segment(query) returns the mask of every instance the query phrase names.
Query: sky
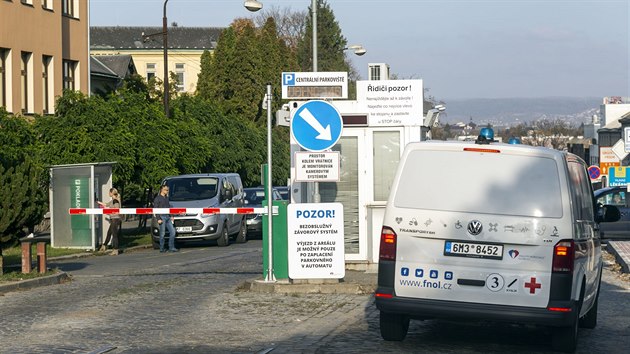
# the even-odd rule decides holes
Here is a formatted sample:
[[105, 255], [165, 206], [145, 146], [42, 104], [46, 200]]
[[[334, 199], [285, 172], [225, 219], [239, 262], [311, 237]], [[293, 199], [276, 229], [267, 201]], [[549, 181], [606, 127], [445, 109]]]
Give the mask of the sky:
[[[630, 0], [348, 0], [327, 0], [349, 44], [362, 44], [368, 52], [360, 57], [349, 54], [362, 79], [367, 79], [367, 63], [388, 63], [392, 74], [402, 79], [421, 79], [431, 95], [438, 99], [564, 97], [581, 97], [630, 96]], [[169, 0], [167, 4], [168, 23], [177, 22], [179, 26], [226, 27], [236, 18], [256, 16], [243, 7], [244, 0]], [[164, 0], [90, 0], [90, 26], [161, 26]], [[260, 0], [266, 9], [274, 7], [306, 11], [312, 0]]]

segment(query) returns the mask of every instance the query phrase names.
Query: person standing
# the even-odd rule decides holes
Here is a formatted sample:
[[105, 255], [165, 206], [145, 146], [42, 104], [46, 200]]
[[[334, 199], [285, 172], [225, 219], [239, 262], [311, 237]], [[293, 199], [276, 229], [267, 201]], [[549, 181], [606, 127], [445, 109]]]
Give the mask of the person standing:
[[[169, 214], [155, 214], [159, 228], [159, 238], [160, 252], [165, 252], [164, 244], [164, 240], [166, 228], [168, 228], [169, 234], [169, 252], [176, 252], [179, 250], [175, 248], [175, 229], [173, 225], [173, 216]], [[168, 197], [169, 189], [168, 185], [162, 185], [157, 196], [155, 198], [153, 202], [153, 208], [172, 208]]]
[[[108, 214], [110, 215], [108, 219], [110, 223], [107, 233], [105, 242], [100, 246], [100, 251], [105, 251], [111, 239], [112, 243], [113, 254], [118, 254], [118, 241], [119, 235], [121, 228], [121, 218], [119, 213]], [[119, 193], [116, 188], [110, 188], [109, 195], [111, 199], [108, 203], [104, 203], [99, 201], [97, 202], [101, 207], [106, 208], [121, 208], [121, 199]]]

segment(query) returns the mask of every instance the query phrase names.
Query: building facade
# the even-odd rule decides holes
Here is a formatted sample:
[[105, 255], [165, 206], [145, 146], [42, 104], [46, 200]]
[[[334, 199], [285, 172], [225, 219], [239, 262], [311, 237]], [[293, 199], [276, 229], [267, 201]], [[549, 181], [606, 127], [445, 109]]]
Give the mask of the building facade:
[[[91, 55], [96, 56], [121, 55], [130, 55], [133, 59], [138, 74], [144, 77], [147, 81], [153, 78], [164, 79], [164, 49], [162, 43], [162, 27], [111, 27], [94, 27], [90, 28], [91, 48]], [[194, 93], [196, 91], [198, 76], [201, 70], [201, 56], [205, 50], [213, 51], [215, 47], [222, 28], [197, 27], [178, 27], [172, 26], [167, 28], [168, 40], [168, 71], [176, 75], [177, 81], [169, 83], [176, 86], [178, 92]]]
[[89, 0], [0, 0], [0, 105], [13, 114], [53, 114], [55, 98], [61, 95], [64, 89], [76, 90], [89, 94]]

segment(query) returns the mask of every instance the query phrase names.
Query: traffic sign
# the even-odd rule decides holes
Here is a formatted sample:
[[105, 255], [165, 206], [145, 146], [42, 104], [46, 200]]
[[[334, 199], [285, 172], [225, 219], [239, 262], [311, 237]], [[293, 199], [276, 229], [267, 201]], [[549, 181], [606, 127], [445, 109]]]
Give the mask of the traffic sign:
[[625, 145], [624, 140], [620, 139], [613, 145], [612, 150], [613, 152], [617, 157], [621, 162], [628, 154], [625, 149]]
[[597, 166], [593, 165], [588, 168], [588, 173], [591, 180], [599, 180], [601, 176], [601, 169]]
[[323, 151], [328, 149], [335, 145], [341, 136], [343, 126], [343, 122], [340, 114], [335, 107], [326, 101], [316, 100], [312, 100], [302, 105], [295, 112], [291, 121], [291, 133], [293, 137], [300, 146], [306, 150], [316, 152]]
[[630, 153], [630, 127], [625, 127], [624, 130], [624, 141], [625, 151], [626, 153]]
[[630, 184], [630, 167], [626, 166], [622, 166], [618, 167], [612, 168], [609, 171], [609, 177], [608, 182], [609, 186], [622, 186]]

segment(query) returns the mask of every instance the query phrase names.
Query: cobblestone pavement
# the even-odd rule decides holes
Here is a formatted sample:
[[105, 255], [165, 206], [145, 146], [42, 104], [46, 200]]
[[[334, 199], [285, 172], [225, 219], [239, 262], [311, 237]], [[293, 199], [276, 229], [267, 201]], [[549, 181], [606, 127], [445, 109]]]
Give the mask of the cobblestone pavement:
[[[73, 265], [76, 269], [73, 281], [63, 284], [10, 293], [0, 296], [1, 339], [0, 353], [77, 353], [102, 352], [113, 347], [112, 353], [256, 353], [271, 349], [271, 353], [415, 353], [544, 352], [550, 350], [550, 336], [544, 329], [490, 324], [458, 324], [438, 321], [412, 322], [408, 337], [402, 342], [385, 342], [379, 337], [378, 314], [371, 295], [320, 294], [294, 295], [258, 293], [239, 290], [238, 286], [248, 279], [259, 278], [262, 267], [260, 241], [223, 248], [213, 247], [183, 251], [177, 254], [160, 254], [152, 250], [95, 260], [101, 262], [111, 262], [115, 258], [119, 267], [110, 266], [111, 272]], [[605, 270], [600, 305], [600, 325], [594, 330], [581, 330], [580, 353], [602, 352], [617, 353], [630, 346], [630, 285], [613, 271]], [[141, 256], [153, 267], [141, 269], [123, 265], [137, 265]]]

